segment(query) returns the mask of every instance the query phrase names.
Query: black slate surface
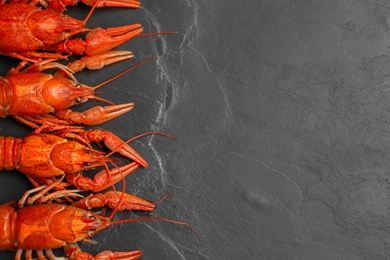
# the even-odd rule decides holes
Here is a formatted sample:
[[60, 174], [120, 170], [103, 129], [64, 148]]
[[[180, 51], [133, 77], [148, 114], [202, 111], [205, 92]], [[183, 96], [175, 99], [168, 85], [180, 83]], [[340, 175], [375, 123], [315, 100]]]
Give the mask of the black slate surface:
[[[322, 1], [239, 1], [221, 0], [209, 1], [187, 0], [158, 1], [144, 0], [140, 10], [128, 10], [116, 8], [96, 10], [87, 26], [117, 26], [132, 23], [143, 23], [146, 32], [178, 30], [179, 34], [156, 37], [139, 37], [116, 49], [133, 50], [137, 57], [96, 71], [85, 71], [76, 75], [79, 82], [94, 85], [145, 59], [158, 56], [158, 61], [147, 64], [103, 88], [103, 97], [118, 103], [133, 101], [137, 104], [131, 112], [98, 128], [110, 130], [124, 139], [146, 131], [162, 131], [177, 137], [177, 141], [157, 136], [145, 137], [131, 144], [150, 162], [150, 168], [138, 170], [127, 178], [127, 191], [153, 201], [167, 194], [174, 194], [176, 199], [168, 199], [159, 204], [154, 215], [188, 222], [202, 238], [201, 242], [185, 227], [162, 222], [143, 222], [113, 226], [93, 237], [97, 245], [80, 244], [84, 250], [94, 253], [107, 249], [122, 251], [142, 248], [144, 259], [389, 259], [389, 213], [390, 103], [389, 80], [390, 2], [377, 0], [369, 1], [336, 0]], [[0, 177], [0, 196], [2, 201], [18, 198], [30, 185], [21, 173], [5, 171]], [[8, 118], [0, 122], [0, 134], [21, 137], [28, 133], [28, 129]], [[88, 6], [69, 8], [69, 13], [82, 19], [88, 11]], [[1, 57], [1, 74], [17, 61]], [[0, 252], [0, 259], [13, 259], [13, 252]], [[77, 107], [80, 111], [99, 103], [93, 101]], [[119, 213], [117, 219], [135, 217], [128, 213]]]

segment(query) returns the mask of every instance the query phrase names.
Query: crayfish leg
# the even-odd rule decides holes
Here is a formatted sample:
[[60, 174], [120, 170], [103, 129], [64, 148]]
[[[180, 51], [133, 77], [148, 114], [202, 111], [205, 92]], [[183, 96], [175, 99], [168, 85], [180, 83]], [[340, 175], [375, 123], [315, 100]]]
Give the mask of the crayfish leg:
[[1, 55], [7, 56], [19, 59], [20, 60], [29, 62], [34, 63], [39, 61], [43, 59], [53, 59], [57, 60], [62, 59], [67, 59], [67, 56], [62, 55], [59, 53], [53, 53], [41, 52], [30, 51], [26, 52], [22, 52], [18, 53], [14, 52], [0, 52]]
[[70, 244], [65, 247], [65, 252], [66, 256], [70, 259], [81, 259], [102, 260], [115, 260], [113, 259], [122, 260], [134, 260], [140, 258], [142, 255], [142, 251], [138, 250], [122, 252], [105, 251], [98, 253], [95, 257], [90, 254], [86, 252], [82, 252], [80, 248], [75, 244]]

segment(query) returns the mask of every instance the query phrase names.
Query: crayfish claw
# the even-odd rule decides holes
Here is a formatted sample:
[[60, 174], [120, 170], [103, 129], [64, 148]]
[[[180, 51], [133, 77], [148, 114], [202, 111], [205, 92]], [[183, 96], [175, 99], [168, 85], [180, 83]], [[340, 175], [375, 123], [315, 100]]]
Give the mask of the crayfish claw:
[[91, 31], [86, 35], [85, 40], [79, 38], [71, 39], [54, 44], [45, 49], [49, 51], [62, 52], [70, 52], [74, 54], [92, 56], [106, 53], [116, 47], [137, 36], [141, 34], [143, 30], [142, 24], [132, 24], [123, 26], [107, 28], [105, 29], [98, 27]]
[[133, 38], [142, 33], [143, 29], [141, 24], [133, 24], [117, 27], [113, 27], [105, 29], [100, 28], [96, 28], [92, 31], [86, 35], [86, 39], [85, 54], [88, 55], [92, 55], [103, 54], [116, 47]]
[[95, 6], [96, 0], [65, 0], [67, 1], [61, 0], [39, 0], [39, 2], [45, 9], [52, 10], [58, 12], [62, 12], [66, 10], [66, 6], [74, 6], [78, 3], [80, 2], [86, 5], [95, 7], [96, 8], [111, 7], [134, 8], [140, 8], [141, 4], [138, 0], [97, 0], [98, 2]]
[[[102, 68], [105, 66], [121, 61], [133, 58], [134, 54], [130, 51], [110, 51], [103, 54], [94, 55], [90, 56], [84, 56], [80, 59], [74, 61], [67, 65], [72, 71], [77, 72], [81, 71], [85, 68], [92, 70], [97, 70]], [[60, 75], [58, 71], [58, 75], [56, 72], [55, 76]]]
[[103, 207], [106, 205], [112, 209], [116, 209], [120, 211], [127, 210], [139, 210], [151, 212], [155, 209], [155, 204], [151, 202], [136, 196], [126, 193], [111, 191], [107, 191], [109, 192], [95, 194], [91, 194], [87, 197], [79, 200], [72, 204], [73, 206], [85, 209], [89, 209]]
[[130, 111], [134, 107], [134, 103], [125, 103], [125, 104], [106, 106], [104, 107], [100, 106], [96, 106], [87, 110], [84, 112], [80, 112], [72, 111], [68, 109], [59, 111], [54, 114], [69, 124], [69, 122], [76, 124], [92, 125], [96, 125], [104, 123], [108, 121], [124, 114]]
[[110, 187], [120, 181], [125, 177], [137, 169], [140, 165], [135, 162], [131, 163], [120, 167], [114, 168], [108, 171], [107, 170], [103, 170], [96, 174], [93, 179], [88, 177], [77, 174], [70, 174], [66, 175], [66, 180], [74, 185], [79, 189], [84, 190], [90, 190], [93, 192], [99, 192]]
[[104, 123], [112, 119], [122, 115], [130, 111], [134, 107], [134, 103], [126, 103], [124, 104], [107, 106], [103, 107], [99, 106], [94, 107], [84, 112], [84, 116], [85, 116], [83, 123], [85, 125], [96, 125]]
[[106, 146], [112, 151], [117, 152], [126, 157], [135, 161], [135, 162], [143, 167], [149, 166], [145, 159], [134, 150], [131, 146], [126, 143], [113, 133], [103, 130], [93, 129], [86, 131], [86, 139], [90, 141], [98, 142], [103, 141]]

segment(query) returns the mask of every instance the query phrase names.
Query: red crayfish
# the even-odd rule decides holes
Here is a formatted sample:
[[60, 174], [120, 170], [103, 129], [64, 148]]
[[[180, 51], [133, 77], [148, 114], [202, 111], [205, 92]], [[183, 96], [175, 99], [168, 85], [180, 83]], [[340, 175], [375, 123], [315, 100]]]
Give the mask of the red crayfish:
[[[24, 138], [4, 137], [0, 136], [0, 169], [9, 170], [16, 169], [25, 174], [35, 186], [49, 183], [57, 177], [65, 176], [65, 179], [70, 183], [75, 185], [78, 189], [89, 190], [96, 192], [103, 190], [116, 183], [135, 170], [140, 166], [147, 167], [148, 163], [132, 148], [111, 132], [103, 130], [90, 130], [86, 131], [79, 128], [71, 128], [63, 131], [59, 131], [48, 134], [32, 134]], [[90, 142], [99, 142], [103, 141], [107, 148], [124, 156], [135, 161], [126, 165], [110, 169], [105, 165], [111, 161], [103, 152], [94, 149], [90, 146]], [[85, 176], [78, 174], [85, 170], [90, 170], [99, 166], [106, 166], [106, 168], [95, 175], [93, 180]], [[159, 132], [150, 132], [141, 135], [135, 138], [148, 134], [160, 134], [165, 136], [169, 136]]]
[[[133, 57], [133, 53], [126, 51], [113, 51], [104, 54], [90, 57], [85, 57], [72, 63], [67, 66], [57, 63], [52, 60], [42, 60], [26, 67], [25, 61], [14, 69], [10, 70], [6, 77], [0, 77], [0, 117], [13, 116], [16, 120], [33, 128], [43, 128], [49, 125], [55, 126], [62, 125], [82, 124], [87, 125], [95, 125], [103, 123], [127, 112], [133, 108], [134, 103], [129, 103], [102, 107], [98, 106], [91, 108], [83, 113], [70, 111], [68, 108], [76, 104], [85, 102], [89, 99], [96, 99], [111, 103], [105, 99], [95, 96], [95, 90], [130, 71], [136, 67], [151, 60], [148, 60], [138, 64], [116, 76], [94, 87], [90, 87], [83, 84], [78, 83], [72, 74], [81, 70], [85, 67], [96, 69], [108, 64]], [[60, 69], [54, 75], [40, 72], [47, 69]]]
[[[75, 0], [51, 0], [47, 1], [43, 0], [25, 0], [21, 1], [15, 0], [5, 4], [5, 0], [0, 1], [0, 54], [18, 58], [27, 61], [35, 61], [42, 58], [64, 58], [59, 52], [68, 54], [87, 55], [91, 55], [102, 54], [140, 34], [143, 30], [141, 24], [135, 24], [124, 26], [105, 29], [97, 28], [92, 30], [85, 27], [87, 21], [96, 7], [114, 6], [119, 7], [136, 8], [140, 7], [139, 1], [133, 0], [82, 0], [82, 2], [93, 7], [83, 22], [62, 13], [67, 5], [74, 5], [79, 1]], [[73, 39], [69, 38], [81, 32], [88, 32], [85, 41], [79, 38]], [[54, 53], [36, 52], [39, 50], [58, 52]], [[47, 9], [42, 9], [35, 5], [42, 4]]]
[[[114, 192], [113, 191], [102, 194], [95, 194], [76, 202], [70, 206], [61, 204], [50, 203], [51, 200], [66, 196], [81, 196], [77, 190], [69, 190], [59, 191], [46, 195], [47, 191], [57, 184], [55, 183], [48, 187], [42, 186], [26, 193], [18, 203], [20, 208], [18, 209], [15, 202], [10, 203], [0, 206], [0, 228], [2, 231], [0, 234], [0, 250], [16, 250], [15, 260], [20, 260], [24, 250], [26, 259], [32, 259], [32, 254], [35, 250], [39, 259], [46, 259], [46, 256], [52, 259], [59, 259], [53, 254], [52, 249], [57, 248], [64, 247], [68, 259], [83, 260], [87, 259], [92, 260], [115, 260], [113, 259], [131, 260], [138, 259], [143, 254], [140, 250], [121, 252], [104, 251], [98, 254], [94, 257], [88, 253], [82, 252], [76, 243], [80, 241], [88, 241], [87, 238], [106, 228], [111, 225], [115, 224], [148, 220], [160, 220], [182, 225], [186, 225], [196, 234], [188, 223], [175, 221], [167, 219], [151, 217], [128, 219], [113, 221], [110, 220], [117, 210], [142, 210], [151, 212], [156, 207], [154, 203], [126, 193]], [[114, 210], [110, 217], [106, 217], [88, 210], [92, 208], [101, 207], [107, 205]], [[49, 201], [48, 204], [35, 204], [33, 203], [40, 202]], [[28, 205], [23, 207], [27, 199]], [[32, 196], [35, 191], [39, 193]]]

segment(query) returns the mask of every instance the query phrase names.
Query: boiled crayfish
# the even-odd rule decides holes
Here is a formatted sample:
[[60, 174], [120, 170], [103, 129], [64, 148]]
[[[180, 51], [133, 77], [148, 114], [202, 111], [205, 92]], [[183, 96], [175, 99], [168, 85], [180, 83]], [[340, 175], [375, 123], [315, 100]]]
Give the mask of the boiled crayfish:
[[[81, 70], [85, 67], [96, 69], [101, 68], [102, 66], [133, 57], [133, 53], [126, 51], [114, 51], [103, 54], [90, 57], [85, 57], [72, 63], [67, 66], [57, 63], [52, 60], [43, 60], [28, 66], [23, 62], [4, 77], [0, 77], [0, 117], [13, 116], [16, 120], [33, 128], [44, 128], [48, 126], [69, 125], [75, 124], [94, 125], [100, 124], [119, 116], [133, 109], [134, 103], [128, 103], [103, 107], [99, 106], [94, 107], [82, 113], [69, 110], [68, 108], [76, 104], [85, 102], [89, 99], [96, 99], [111, 103], [104, 99], [95, 96], [94, 91], [98, 88], [130, 71], [141, 64], [136, 65], [111, 79], [94, 87], [90, 87], [83, 84], [78, 83], [72, 74]], [[58, 69], [60, 70], [54, 75], [41, 72], [46, 69]]]
[[[63, 131], [55, 131], [49, 134], [32, 134], [24, 138], [4, 137], [0, 136], [0, 169], [9, 170], [16, 169], [25, 174], [35, 186], [51, 183], [54, 178], [64, 176], [68, 182], [83, 190], [90, 190], [97, 192], [105, 189], [117, 182], [141, 166], [145, 167], [149, 164], [131, 147], [114, 134], [108, 131], [95, 129], [86, 131], [79, 128], [71, 128]], [[90, 142], [99, 142], [102, 141], [109, 149], [122, 155], [132, 160], [129, 164], [109, 169], [106, 165], [111, 160], [102, 152], [94, 149], [90, 146]], [[94, 179], [83, 176], [79, 173], [85, 170], [93, 169], [99, 166], [106, 166], [106, 168], [95, 175]]]
[[[0, 250], [17, 250], [15, 259], [20, 260], [24, 250], [26, 259], [32, 259], [32, 252], [35, 250], [39, 259], [46, 259], [44, 253], [51, 259], [58, 259], [54, 255], [51, 249], [55, 248], [64, 247], [66, 255], [70, 259], [80, 260], [85, 259], [105, 260], [114, 259], [125, 259], [130, 260], [137, 259], [143, 254], [140, 250], [121, 252], [104, 251], [98, 254], [94, 257], [88, 253], [82, 252], [75, 243], [84, 240], [89, 237], [113, 224], [143, 220], [143, 218], [114, 221], [109, 221], [117, 210], [139, 210], [151, 212], [155, 209], [155, 203], [143, 199], [130, 194], [111, 191], [104, 193], [90, 195], [70, 205], [54, 204], [50, 201], [66, 196], [71, 196], [82, 197], [77, 190], [72, 190], [58, 191], [47, 195], [48, 190], [57, 185], [59, 181], [49, 186], [43, 186], [26, 192], [19, 203], [11, 202], [0, 206], [0, 246]], [[106, 205], [115, 210], [110, 217], [105, 217], [88, 210]], [[47, 202], [49, 204], [37, 204], [37, 203]], [[159, 220], [157, 217], [150, 220]], [[16, 208], [18, 204], [20, 208]]]
[[[152, 220], [164, 221], [187, 226], [200, 239], [188, 223], [156, 217], [146, 217], [111, 221], [111, 219], [118, 210], [139, 210], [151, 212], [155, 209], [155, 205], [162, 199], [154, 203], [124, 192], [118, 192], [110, 191], [103, 194], [92, 194], [85, 198], [79, 194], [80, 190], [66, 190], [47, 193], [61, 182], [61, 179], [48, 186], [42, 186], [26, 192], [19, 202], [11, 202], [0, 206], [0, 246], [0, 250], [17, 250], [15, 260], [20, 260], [24, 250], [26, 260], [32, 260], [32, 252], [36, 251], [37, 255], [40, 260], [46, 259], [45, 255], [51, 259], [57, 259], [51, 249], [64, 247], [67, 259], [80, 260], [131, 260], [138, 259], [143, 254], [140, 250], [121, 252], [103, 251], [94, 257], [88, 253], [82, 252], [76, 243], [80, 241], [89, 241], [86, 239], [113, 224]], [[69, 206], [62, 204], [53, 204], [52, 200], [69, 196], [83, 198]], [[108, 218], [88, 210], [94, 208], [102, 207], [106, 205], [115, 210]], [[46, 202], [48, 204], [37, 204]]]
[[[141, 24], [135, 24], [124, 26], [105, 29], [97, 28], [92, 30], [85, 27], [85, 26], [95, 7], [118, 6], [116, 7], [138, 8], [141, 4], [135, 0], [83, 0], [82, 2], [93, 7], [87, 17], [82, 21], [76, 19], [62, 13], [67, 5], [74, 5], [79, 1], [75, 0], [52, 0], [48, 1], [42, 0], [21, 1], [15, 0], [5, 4], [6, 0], [0, 1], [0, 54], [18, 58], [27, 61], [34, 61], [44, 58], [52, 58], [56, 59], [65, 58], [59, 53], [83, 55], [91, 55], [102, 54], [140, 34], [143, 30]], [[73, 39], [69, 38], [81, 32], [88, 32], [85, 41], [79, 38]], [[42, 9], [36, 6], [38, 4], [44, 5], [46, 9]], [[37, 52], [39, 50], [49, 51], [57, 53]]]

